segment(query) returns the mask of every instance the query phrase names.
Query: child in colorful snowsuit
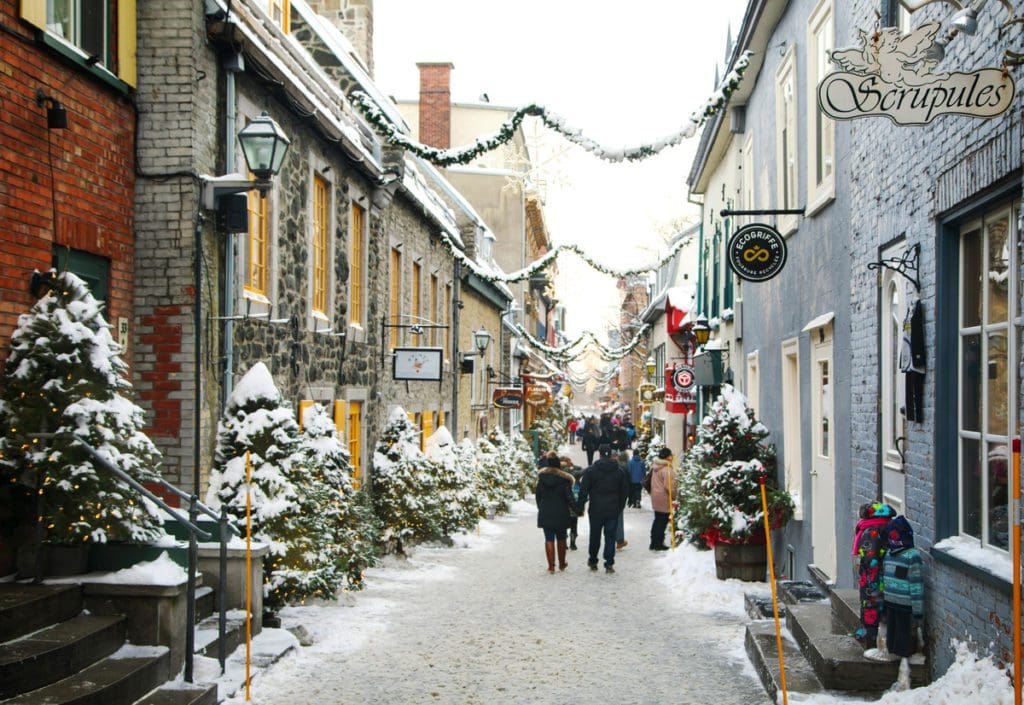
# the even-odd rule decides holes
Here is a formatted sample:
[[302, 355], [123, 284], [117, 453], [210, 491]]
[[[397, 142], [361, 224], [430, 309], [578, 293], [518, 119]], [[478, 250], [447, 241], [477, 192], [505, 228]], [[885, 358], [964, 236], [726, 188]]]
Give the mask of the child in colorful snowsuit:
[[921, 555], [914, 545], [913, 531], [905, 516], [898, 516], [888, 524], [885, 531], [888, 547], [884, 560], [883, 577], [884, 603], [887, 643], [887, 648], [890, 654], [904, 658], [909, 657], [915, 652], [923, 613], [924, 584]]
[[896, 511], [889, 505], [877, 502], [861, 505], [853, 548], [853, 554], [858, 573], [861, 627], [856, 630], [854, 637], [864, 648], [875, 648], [883, 606], [882, 579], [883, 560], [887, 547], [885, 529], [890, 520], [895, 517]]

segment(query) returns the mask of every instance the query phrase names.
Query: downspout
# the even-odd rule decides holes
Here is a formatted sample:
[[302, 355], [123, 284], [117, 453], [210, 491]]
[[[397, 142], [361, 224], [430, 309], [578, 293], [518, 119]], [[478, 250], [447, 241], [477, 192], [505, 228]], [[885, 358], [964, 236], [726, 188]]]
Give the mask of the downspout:
[[[703, 286], [704, 272], [703, 251], [703, 227], [704, 205], [703, 200], [699, 201], [693, 200], [692, 194], [688, 192], [687, 197], [687, 201], [692, 204], [700, 206], [701, 210], [700, 226], [698, 232], [698, 255], [697, 304], [696, 308], [698, 316], [703, 314]], [[697, 418], [703, 417], [702, 408], [703, 410], [704, 395], [702, 389], [698, 386], [696, 404]], [[696, 355], [696, 351], [694, 351], [694, 358]]]
[[[225, 252], [225, 288], [223, 305], [224, 319], [224, 366], [221, 396], [221, 410], [223, 411], [233, 390], [234, 347], [233, 340], [234, 320], [235, 233], [229, 232], [226, 237]], [[225, 72], [225, 173], [232, 174], [235, 170], [236, 111], [236, 95], [235, 72], [244, 66], [240, 53], [236, 60], [230, 62], [226, 60], [222, 62]]]
[[452, 416], [454, 427], [453, 442], [457, 443], [459, 439], [458, 395], [461, 369], [459, 346], [459, 326], [461, 303], [461, 261], [455, 257], [453, 274], [452, 319], [452, 349], [453, 353], [452, 366]]

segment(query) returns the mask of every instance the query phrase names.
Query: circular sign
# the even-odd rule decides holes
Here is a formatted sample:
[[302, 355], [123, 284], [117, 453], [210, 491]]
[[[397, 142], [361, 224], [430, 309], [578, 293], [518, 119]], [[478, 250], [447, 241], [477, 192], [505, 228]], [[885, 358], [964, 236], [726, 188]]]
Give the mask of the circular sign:
[[787, 250], [784, 238], [774, 227], [764, 224], [754, 223], [741, 228], [730, 238], [727, 249], [730, 268], [742, 279], [754, 282], [761, 282], [769, 280], [778, 274], [784, 266], [787, 258]]
[[692, 388], [694, 381], [694, 371], [692, 367], [686, 366], [676, 366], [673, 376], [673, 382], [675, 387], [680, 390], [686, 391]]

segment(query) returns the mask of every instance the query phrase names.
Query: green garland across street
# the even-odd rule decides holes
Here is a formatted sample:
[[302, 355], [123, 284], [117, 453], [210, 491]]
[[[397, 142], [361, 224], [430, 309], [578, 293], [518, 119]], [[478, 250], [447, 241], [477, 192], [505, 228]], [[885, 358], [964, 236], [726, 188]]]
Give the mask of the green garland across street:
[[568, 363], [580, 358], [591, 343], [595, 346], [604, 360], [609, 361], [620, 361], [633, 352], [644, 339], [651, 327], [649, 323], [638, 330], [631, 340], [626, 345], [616, 348], [610, 348], [601, 343], [592, 331], [586, 331], [574, 340], [562, 346], [550, 346], [530, 334], [518, 324], [512, 324], [516, 334], [523, 338], [529, 345], [557, 362]]
[[696, 135], [698, 129], [726, 105], [730, 96], [739, 86], [752, 54], [748, 51], [742, 54], [715, 92], [708, 98], [703, 107], [690, 115], [688, 122], [677, 133], [636, 147], [609, 149], [583, 135], [582, 131], [567, 124], [563, 118], [539, 104], [531, 104], [518, 108], [508, 120], [493, 134], [478, 138], [470, 145], [456, 149], [440, 149], [428, 146], [413, 140], [399, 130], [384, 114], [368, 95], [361, 91], [353, 91], [350, 96], [354, 105], [390, 145], [399, 146], [440, 167], [469, 163], [480, 155], [509, 142], [527, 116], [536, 116], [548, 127], [583, 149], [608, 162], [639, 161], [647, 158]]

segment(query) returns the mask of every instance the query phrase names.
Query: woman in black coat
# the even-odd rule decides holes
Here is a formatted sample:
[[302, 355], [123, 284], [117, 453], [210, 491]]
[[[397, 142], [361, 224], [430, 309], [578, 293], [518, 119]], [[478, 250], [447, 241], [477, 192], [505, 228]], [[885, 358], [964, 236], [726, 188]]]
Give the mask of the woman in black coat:
[[550, 452], [540, 458], [538, 478], [535, 490], [535, 497], [538, 508], [537, 526], [543, 529], [545, 537], [545, 548], [549, 573], [554, 573], [556, 542], [560, 570], [567, 568], [566, 557], [566, 534], [570, 524], [570, 507], [574, 505], [572, 491], [573, 477], [562, 470], [556, 453]]

